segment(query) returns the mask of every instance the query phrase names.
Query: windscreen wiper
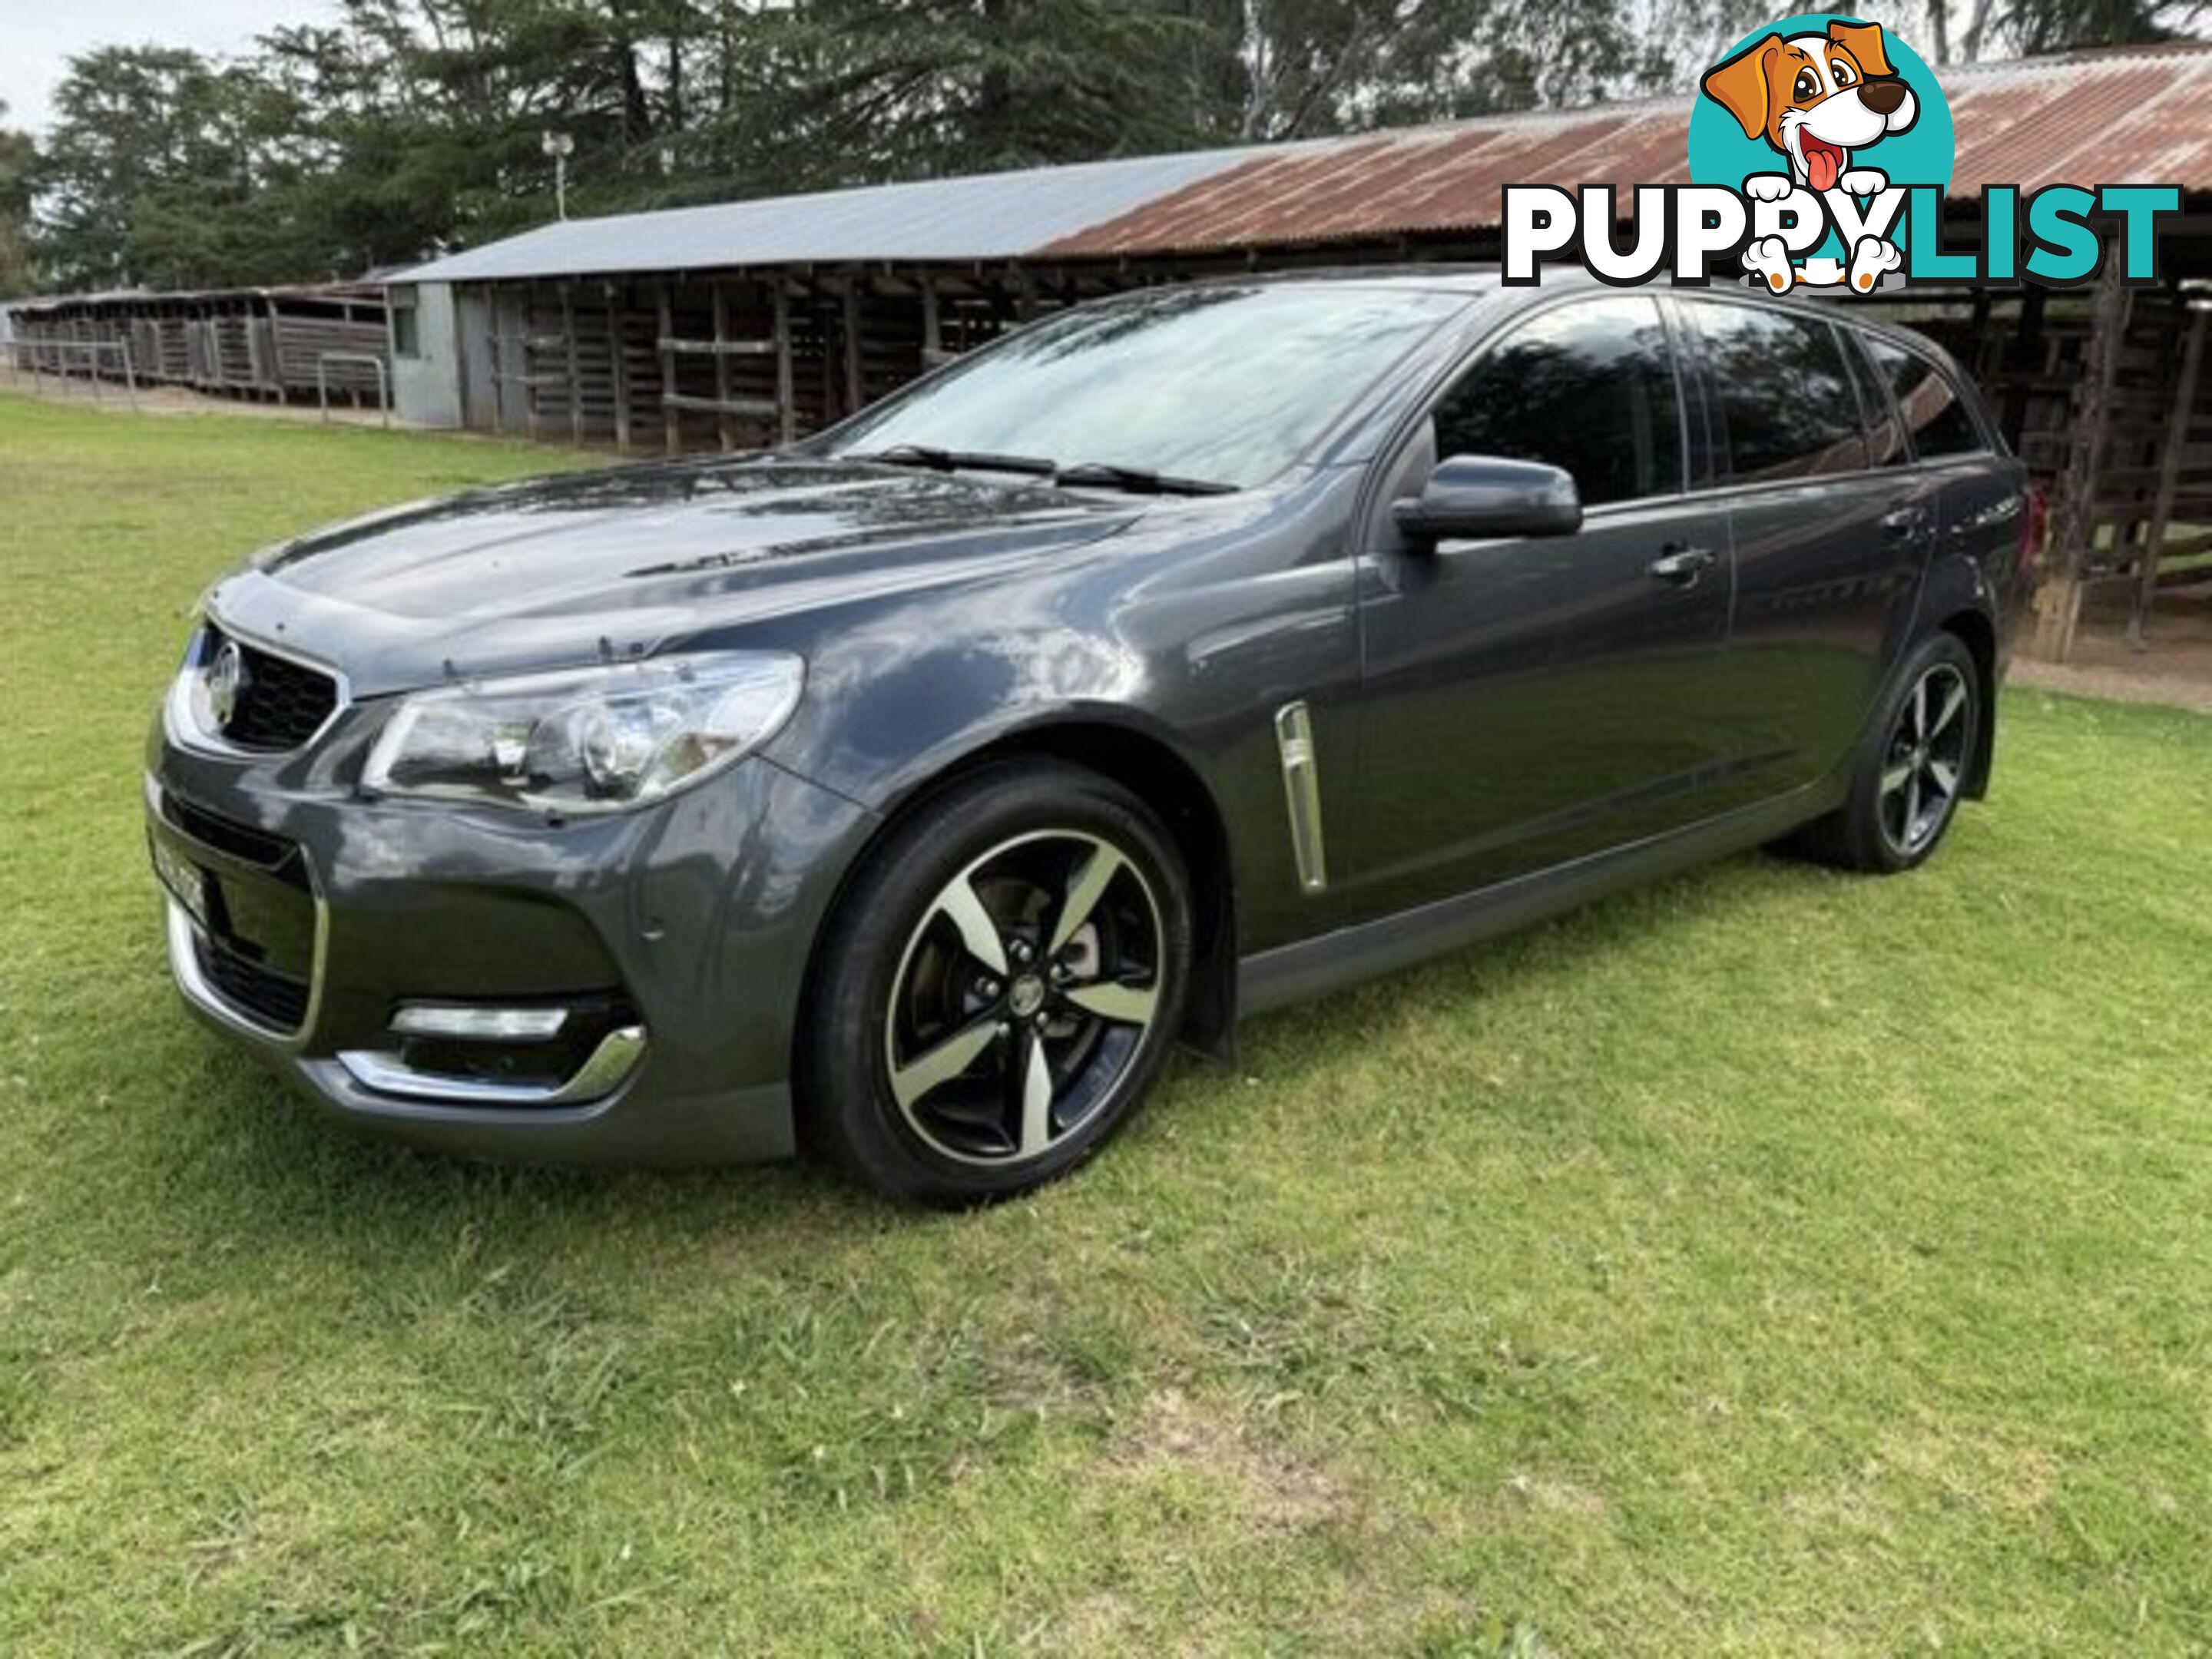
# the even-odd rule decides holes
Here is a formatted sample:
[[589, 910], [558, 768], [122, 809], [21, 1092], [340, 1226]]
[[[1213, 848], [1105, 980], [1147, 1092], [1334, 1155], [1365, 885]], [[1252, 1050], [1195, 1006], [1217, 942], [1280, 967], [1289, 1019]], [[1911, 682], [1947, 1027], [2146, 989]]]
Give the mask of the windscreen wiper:
[[850, 453], [844, 459], [928, 469], [948, 472], [958, 470], [994, 471], [1048, 477], [1055, 476], [1055, 464], [1048, 459], [975, 451], [953, 450], [917, 444], [900, 444], [878, 452]]
[[1051, 474], [1054, 484], [1069, 487], [1118, 489], [1135, 493], [1194, 495], [1235, 493], [1238, 486], [1227, 483], [1178, 477], [1142, 468], [1106, 463], [1087, 462], [1060, 466]]

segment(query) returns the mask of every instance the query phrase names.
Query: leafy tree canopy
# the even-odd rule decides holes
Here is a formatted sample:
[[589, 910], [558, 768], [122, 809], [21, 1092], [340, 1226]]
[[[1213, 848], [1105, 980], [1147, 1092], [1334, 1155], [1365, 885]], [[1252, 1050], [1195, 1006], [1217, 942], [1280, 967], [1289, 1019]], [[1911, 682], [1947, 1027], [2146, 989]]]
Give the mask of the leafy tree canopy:
[[[277, 30], [235, 62], [160, 46], [103, 47], [73, 60], [43, 152], [0, 125], [0, 292], [39, 277], [52, 288], [223, 285], [338, 277], [504, 235], [553, 215], [545, 131], [570, 137], [570, 210], [592, 213], [1222, 144], [1289, 139], [1496, 111], [1592, 103], [1682, 86], [1727, 41], [1772, 13], [1754, 0], [342, 0], [331, 25]], [[1923, 0], [1895, 22], [1943, 57], [2156, 38], [2188, 20], [2135, 0]]]
[[0, 101], [0, 300], [28, 293], [35, 284], [28, 244], [38, 149], [27, 134], [7, 126], [8, 105]]

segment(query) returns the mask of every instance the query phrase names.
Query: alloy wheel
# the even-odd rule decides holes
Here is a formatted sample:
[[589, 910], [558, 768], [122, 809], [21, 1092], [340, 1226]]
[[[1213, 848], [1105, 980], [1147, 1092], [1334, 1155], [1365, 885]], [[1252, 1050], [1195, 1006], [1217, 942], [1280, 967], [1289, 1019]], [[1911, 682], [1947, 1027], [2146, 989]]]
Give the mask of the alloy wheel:
[[909, 938], [894, 976], [885, 1023], [884, 1059], [890, 1091], [909, 1127], [935, 1152], [960, 1162], [1007, 1166], [1047, 1157], [1097, 1117], [1141, 1052], [1159, 1007], [1162, 919], [1153, 885], [1133, 857], [1093, 833], [1054, 830], [1027, 834], [1003, 842], [969, 865], [935, 896]]
[[1926, 670], [1902, 707], [1889, 742], [1879, 781], [1878, 815], [1882, 836], [1893, 853], [1906, 859], [1921, 854], [1940, 836], [1956, 805], [1971, 740], [1971, 687], [1960, 667], [1944, 661]]

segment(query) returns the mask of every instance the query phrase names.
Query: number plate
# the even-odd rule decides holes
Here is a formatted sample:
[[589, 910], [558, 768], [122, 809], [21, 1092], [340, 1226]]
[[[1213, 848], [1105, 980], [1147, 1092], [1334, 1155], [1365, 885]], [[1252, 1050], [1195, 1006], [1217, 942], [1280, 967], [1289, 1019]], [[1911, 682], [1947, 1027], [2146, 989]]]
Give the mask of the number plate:
[[206, 892], [207, 878], [204, 872], [170, 846], [157, 837], [151, 840], [152, 859], [156, 875], [166, 890], [179, 902], [201, 928], [209, 927]]

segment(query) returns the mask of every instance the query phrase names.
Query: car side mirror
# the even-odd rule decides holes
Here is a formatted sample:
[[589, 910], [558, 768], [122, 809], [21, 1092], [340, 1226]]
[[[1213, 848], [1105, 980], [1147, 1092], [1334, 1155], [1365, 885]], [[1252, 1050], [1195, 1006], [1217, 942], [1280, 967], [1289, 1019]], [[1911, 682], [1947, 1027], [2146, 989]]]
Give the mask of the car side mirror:
[[1546, 464], [1487, 456], [1455, 455], [1438, 463], [1419, 495], [1395, 501], [1392, 514], [1401, 532], [1419, 545], [1432, 546], [1442, 540], [1571, 534], [1580, 528], [1583, 512], [1576, 482], [1565, 470]]

